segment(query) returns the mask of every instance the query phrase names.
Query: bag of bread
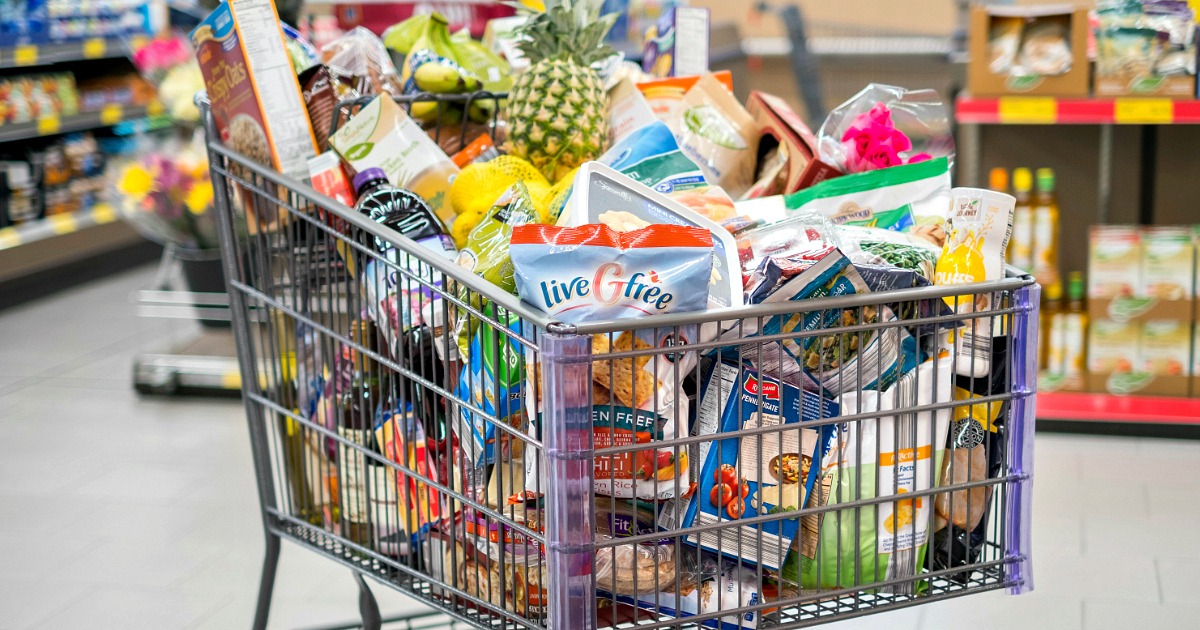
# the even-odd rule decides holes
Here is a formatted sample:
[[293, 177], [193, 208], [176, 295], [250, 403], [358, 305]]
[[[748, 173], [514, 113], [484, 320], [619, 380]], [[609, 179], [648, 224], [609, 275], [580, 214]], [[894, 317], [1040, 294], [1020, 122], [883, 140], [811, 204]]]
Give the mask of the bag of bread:
[[754, 183], [759, 135], [758, 125], [746, 110], [713, 74], [706, 74], [684, 96], [681, 105], [674, 113], [668, 123], [683, 152], [701, 168], [708, 183], [720, 187], [733, 198], [740, 198]]

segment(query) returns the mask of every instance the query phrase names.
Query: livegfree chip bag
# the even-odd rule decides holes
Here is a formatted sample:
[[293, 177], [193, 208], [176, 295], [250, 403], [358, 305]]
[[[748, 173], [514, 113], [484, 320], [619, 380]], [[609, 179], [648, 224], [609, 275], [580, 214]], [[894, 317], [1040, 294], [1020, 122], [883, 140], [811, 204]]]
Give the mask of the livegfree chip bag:
[[[687, 226], [655, 225], [621, 234], [603, 225], [587, 225], [576, 228], [531, 225], [515, 227], [510, 248], [519, 294], [524, 301], [567, 323], [635, 318], [655, 314], [705, 309], [712, 262], [712, 239], [707, 229]], [[644, 451], [595, 457], [595, 491], [616, 497], [667, 498], [687, 492], [688, 483], [687, 449], [655, 448], [653, 444], [685, 433], [689, 416], [687, 399], [676, 386], [694, 365], [695, 352], [672, 352], [606, 360], [604, 354], [682, 347], [696, 340], [697, 327], [646, 328], [592, 336], [593, 423], [596, 448], [641, 443], [651, 445]], [[539, 366], [533, 366], [532, 374], [541, 373]]]

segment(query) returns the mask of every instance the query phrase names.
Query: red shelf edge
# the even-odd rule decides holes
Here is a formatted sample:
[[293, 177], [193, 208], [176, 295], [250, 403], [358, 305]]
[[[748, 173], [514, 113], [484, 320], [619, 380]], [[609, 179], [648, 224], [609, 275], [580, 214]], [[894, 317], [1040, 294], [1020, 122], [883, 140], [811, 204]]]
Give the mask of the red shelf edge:
[[[1058, 106], [1056, 119], [1052, 122], [1034, 122], [1006, 123], [1000, 120], [999, 113], [1000, 97], [977, 98], [966, 96], [959, 96], [956, 102], [955, 121], [961, 124], [1123, 124], [1116, 122], [1114, 112], [1116, 98], [1095, 99], [1087, 98], [1054, 98]], [[1200, 124], [1200, 99], [1170, 99], [1173, 103], [1173, 122], [1167, 124]]]
[[1160, 424], [1200, 424], [1200, 398], [1189, 398], [1146, 396], [1118, 396], [1107, 394], [1062, 392], [1038, 392], [1036, 418], [1047, 420], [1071, 420]]

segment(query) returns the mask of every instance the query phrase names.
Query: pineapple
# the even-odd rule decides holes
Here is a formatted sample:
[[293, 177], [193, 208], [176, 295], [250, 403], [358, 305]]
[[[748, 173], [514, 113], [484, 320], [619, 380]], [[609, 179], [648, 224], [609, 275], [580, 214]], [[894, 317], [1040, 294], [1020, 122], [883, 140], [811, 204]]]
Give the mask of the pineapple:
[[507, 103], [506, 114], [508, 121], [508, 151], [513, 155], [526, 159], [541, 171], [550, 182], [556, 182], [584, 162], [596, 159], [604, 151], [607, 138], [607, 97], [602, 79], [589, 65], [614, 54], [602, 41], [616, 19], [616, 13], [599, 18], [600, 0], [547, 0], [545, 12], [536, 13], [518, 33], [527, 37], [519, 46], [532, 65], [515, 78]]

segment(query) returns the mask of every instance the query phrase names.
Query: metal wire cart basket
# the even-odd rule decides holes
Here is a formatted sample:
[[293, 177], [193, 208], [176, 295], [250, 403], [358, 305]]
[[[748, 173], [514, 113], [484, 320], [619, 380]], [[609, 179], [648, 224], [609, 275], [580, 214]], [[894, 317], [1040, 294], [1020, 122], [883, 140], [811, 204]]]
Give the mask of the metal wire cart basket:
[[[584, 324], [563, 324], [396, 232], [215, 142], [211, 114], [204, 108], [221, 239], [267, 545], [255, 628], [265, 628], [281, 537], [353, 568], [363, 590], [364, 627], [378, 627], [379, 618], [362, 575], [402, 591], [473, 627], [578, 630], [605, 627], [797, 628], [996, 589], [1031, 591], [1030, 520], [1039, 288], [1028, 275], [970, 285], [940, 286]], [[950, 307], [972, 298], [978, 310], [968, 318]], [[802, 356], [803, 369], [788, 371], [787, 356]], [[970, 325], [993, 334], [962, 334]]]

